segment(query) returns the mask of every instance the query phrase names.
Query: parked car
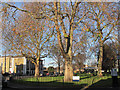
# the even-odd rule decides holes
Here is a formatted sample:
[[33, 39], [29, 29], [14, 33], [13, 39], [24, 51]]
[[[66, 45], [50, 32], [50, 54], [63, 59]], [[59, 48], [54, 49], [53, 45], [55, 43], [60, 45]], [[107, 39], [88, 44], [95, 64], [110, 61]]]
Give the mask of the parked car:
[[53, 72], [49, 73], [50, 78], [51, 77], [54, 77], [55, 76]]
[[61, 74], [60, 72], [60, 76], [64, 76], [64, 75], [63, 71]]
[[60, 75], [59, 74], [57, 71], [54, 75], [55, 77]]
[[49, 73], [46, 73], [46, 76], [49, 76]]

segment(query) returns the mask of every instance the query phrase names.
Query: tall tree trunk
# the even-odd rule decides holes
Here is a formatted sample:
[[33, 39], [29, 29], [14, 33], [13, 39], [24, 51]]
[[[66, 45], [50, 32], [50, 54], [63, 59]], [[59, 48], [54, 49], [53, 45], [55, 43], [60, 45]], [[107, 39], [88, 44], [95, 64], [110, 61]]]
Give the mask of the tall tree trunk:
[[65, 82], [69, 82], [72, 81], [73, 72], [72, 67], [72, 48], [73, 34], [72, 24], [73, 22], [73, 16], [71, 21], [70, 24], [71, 22], [69, 33], [69, 35], [67, 35], [67, 34], [64, 30], [63, 28], [64, 39], [65, 38], [67, 42], [66, 43], [66, 51], [64, 48], [64, 44], [63, 46], [62, 39], [59, 25], [58, 24], [59, 22], [57, 21], [62, 19], [57, 17], [59, 17], [59, 14], [58, 14], [60, 11], [60, 3], [55, 2], [54, 4], [55, 10], [55, 23], [57, 34], [58, 42], [60, 47], [61, 53], [63, 57], [65, 60], [65, 71], [64, 80]]
[[36, 59], [35, 70], [35, 77], [39, 77], [39, 58]]
[[102, 66], [103, 54], [103, 43], [101, 39], [100, 44], [99, 54], [98, 67], [98, 74], [96, 75], [101, 76], [102, 76]]
[[35, 67], [35, 77], [38, 77], [39, 75], [39, 65], [36, 64]]
[[60, 75], [60, 60], [58, 60], [58, 72]]
[[72, 80], [73, 72], [72, 63], [69, 59], [65, 59], [65, 70], [64, 81], [67, 82], [71, 82]]
[[118, 73], [120, 76], [120, 59], [118, 59]]

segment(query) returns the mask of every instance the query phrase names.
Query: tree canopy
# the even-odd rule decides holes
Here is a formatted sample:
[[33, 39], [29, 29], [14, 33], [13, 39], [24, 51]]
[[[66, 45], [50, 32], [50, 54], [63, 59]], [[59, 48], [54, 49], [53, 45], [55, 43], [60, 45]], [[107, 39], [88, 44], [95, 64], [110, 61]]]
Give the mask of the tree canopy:
[[[36, 60], [32, 62], [36, 65], [36, 76], [38, 76], [39, 70], [38, 66], [39, 60], [40, 58], [44, 57], [48, 53], [48, 49], [51, 44], [52, 44], [53, 47], [55, 43], [52, 43], [49, 41], [57, 41], [60, 54], [63, 58], [65, 62], [65, 72], [64, 81], [72, 81], [73, 71], [72, 64], [73, 60], [73, 56], [76, 56], [79, 52], [81, 56], [82, 54], [86, 57], [90, 56], [91, 51], [93, 47], [97, 47], [99, 52], [98, 69], [98, 75], [101, 76], [102, 74], [101, 69], [102, 71], [103, 51], [103, 46], [105, 42], [105, 41], [110, 39], [115, 41], [117, 36], [117, 31], [118, 31], [117, 27], [118, 23], [118, 3], [114, 3], [110, 2], [107, 3], [103, 2], [99, 3], [79, 2], [69, 2], [38, 2], [24, 3], [21, 9], [14, 4], [12, 3], [3, 3], [4, 8], [3, 9], [4, 12], [3, 17], [3, 38], [5, 42], [3, 44], [6, 46], [10, 46], [6, 48], [17, 53], [34, 57], [36, 57]], [[82, 62], [82, 57], [81, 60]]]

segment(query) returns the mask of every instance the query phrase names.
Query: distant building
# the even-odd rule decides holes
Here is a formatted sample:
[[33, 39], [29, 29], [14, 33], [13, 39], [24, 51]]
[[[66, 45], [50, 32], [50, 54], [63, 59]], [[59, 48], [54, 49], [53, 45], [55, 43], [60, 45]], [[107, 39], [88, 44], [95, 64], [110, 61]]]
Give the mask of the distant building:
[[[35, 65], [29, 60], [28, 59], [28, 58], [21, 56], [5, 56], [7, 57], [3, 56], [1, 57], [0, 58], [0, 66], [2, 63], [2, 73], [8, 72], [9, 73], [13, 73], [19, 75], [34, 75], [35, 73]], [[43, 73], [43, 60], [40, 60], [39, 66], [40, 72], [41, 73]]]

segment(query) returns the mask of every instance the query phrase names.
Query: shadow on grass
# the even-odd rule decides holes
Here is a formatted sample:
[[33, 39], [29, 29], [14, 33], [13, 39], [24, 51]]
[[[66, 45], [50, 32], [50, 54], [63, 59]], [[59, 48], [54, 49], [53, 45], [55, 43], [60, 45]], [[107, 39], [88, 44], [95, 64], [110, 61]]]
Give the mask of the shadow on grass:
[[88, 77], [80, 77], [80, 80], [90, 78], [90, 76], [86, 76]]
[[120, 78], [118, 78], [118, 84], [114, 84], [116, 85], [114, 87], [112, 83], [112, 78], [108, 78], [108, 79], [101, 80], [95, 83], [90, 86], [88, 86], [90, 87], [85, 90], [88, 90], [94, 88], [104, 88], [117, 87], [115, 88], [120, 87]]
[[92, 77], [94, 76], [86, 76], [88, 77], [83, 77], [85, 78], [80, 77], [80, 80], [85, 79]]
[[91, 77], [90, 75], [85, 77], [80, 76], [80, 80], [89, 78], [94, 77], [97, 75], [92, 75]]
[[51, 81], [47, 82], [40, 82], [26, 81], [20, 81], [14, 80], [9, 82], [14, 83], [13, 85], [18, 84], [22, 86], [23, 85], [29, 87], [27, 86], [38, 87], [42, 88], [41, 87], [43, 88], [46, 87], [46, 88], [49, 87], [47, 88], [51, 87], [62, 88], [79, 88], [80, 89], [88, 85], [89, 84], [77, 84], [77, 81], [76, 84], [72, 82], [58, 82], [58, 80]]

